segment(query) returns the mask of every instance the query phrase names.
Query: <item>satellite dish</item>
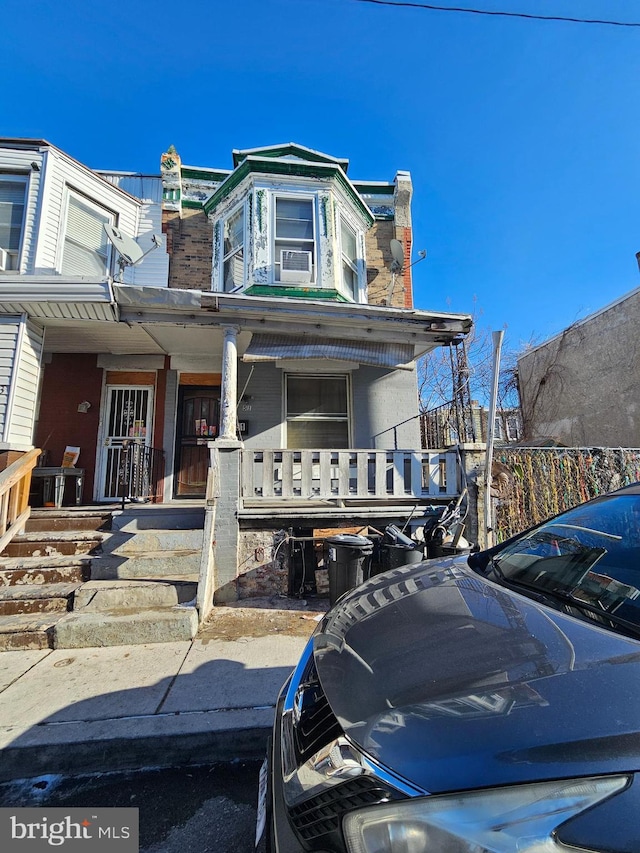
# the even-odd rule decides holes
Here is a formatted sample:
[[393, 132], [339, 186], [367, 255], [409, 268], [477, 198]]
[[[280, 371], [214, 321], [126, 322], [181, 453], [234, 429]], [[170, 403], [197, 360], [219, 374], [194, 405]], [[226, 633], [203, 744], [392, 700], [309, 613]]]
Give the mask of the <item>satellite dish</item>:
[[133, 265], [139, 262], [145, 254], [136, 241], [132, 238], [125, 234], [119, 229], [110, 224], [104, 224], [104, 229], [108, 238], [120, 255], [124, 265]]
[[404, 267], [404, 248], [401, 242], [395, 238], [390, 241], [390, 248], [393, 260], [392, 263], [392, 271], [399, 272]]

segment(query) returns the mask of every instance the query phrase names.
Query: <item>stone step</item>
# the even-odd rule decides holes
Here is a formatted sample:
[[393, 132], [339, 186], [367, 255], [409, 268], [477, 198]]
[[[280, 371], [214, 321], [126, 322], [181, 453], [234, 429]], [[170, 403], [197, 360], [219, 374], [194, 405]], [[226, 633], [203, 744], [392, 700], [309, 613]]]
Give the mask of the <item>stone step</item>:
[[10, 651], [54, 648], [54, 629], [57, 622], [62, 619], [67, 618], [69, 614], [61, 612], [46, 614], [25, 614], [6, 616], [0, 616], [0, 651]]
[[107, 533], [100, 531], [90, 530], [92, 531], [27, 532], [17, 536], [10, 542], [2, 553], [1, 557], [25, 557], [29, 556], [40, 557], [87, 554], [96, 551], [101, 545]]
[[74, 596], [74, 612], [105, 611], [141, 609], [155, 609], [193, 602], [197, 592], [197, 577], [195, 580], [163, 581], [155, 581], [150, 579], [89, 581], [81, 586]]
[[6, 558], [0, 559], [0, 588], [16, 585], [40, 585], [60, 583], [81, 583], [90, 579], [91, 567], [91, 558], [85, 557], [71, 557], [57, 556], [48, 558], [34, 557], [28, 557]]
[[70, 611], [73, 606], [74, 593], [81, 587], [81, 583], [54, 583], [50, 584], [26, 584], [0, 587], [0, 616], [9, 616], [21, 614], [64, 612]]
[[54, 647], [58, 649], [111, 646], [150, 643], [186, 641], [194, 638], [198, 628], [198, 615], [195, 607], [177, 606], [172, 608], [144, 610], [94, 612], [86, 611], [74, 612], [64, 615], [54, 626]]

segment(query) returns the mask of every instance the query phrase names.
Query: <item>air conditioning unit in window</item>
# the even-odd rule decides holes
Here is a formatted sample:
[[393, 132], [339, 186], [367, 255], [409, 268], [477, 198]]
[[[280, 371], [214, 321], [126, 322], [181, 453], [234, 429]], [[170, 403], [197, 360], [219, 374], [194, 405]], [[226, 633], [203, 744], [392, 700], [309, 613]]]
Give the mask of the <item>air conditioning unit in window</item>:
[[0, 248], [0, 272], [10, 271], [11, 266], [11, 259], [9, 254], [5, 249]]
[[280, 250], [280, 282], [307, 283], [311, 282], [312, 272], [312, 252], [308, 251], [294, 250]]

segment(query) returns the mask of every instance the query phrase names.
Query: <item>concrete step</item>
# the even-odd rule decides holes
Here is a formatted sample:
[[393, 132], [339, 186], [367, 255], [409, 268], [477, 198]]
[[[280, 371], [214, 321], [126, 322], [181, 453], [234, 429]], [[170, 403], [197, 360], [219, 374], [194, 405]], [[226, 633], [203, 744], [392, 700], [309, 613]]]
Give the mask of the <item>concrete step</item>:
[[198, 551], [202, 548], [203, 534], [203, 529], [164, 530], [158, 529], [145, 529], [134, 532], [117, 530], [112, 532], [105, 532], [101, 534], [103, 537], [102, 554], [114, 554], [128, 557], [160, 552], [173, 552]]
[[111, 513], [90, 514], [84, 515], [77, 514], [53, 515], [35, 515], [33, 513], [27, 522], [26, 527], [26, 533], [40, 532], [67, 531], [107, 530], [111, 528]]
[[64, 612], [70, 611], [73, 607], [74, 593], [81, 587], [81, 583], [54, 583], [50, 584], [25, 584], [0, 587], [0, 616], [9, 616], [21, 614]]
[[152, 552], [142, 556], [99, 555], [91, 560], [91, 580], [139, 579], [148, 578], [158, 579], [171, 578], [175, 576], [197, 576], [200, 570], [201, 551], [169, 551]]
[[150, 579], [89, 581], [80, 587], [74, 597], [74, 612], [96, 612], [122, 609], [129, 610], [134, 608], [142, 610], [176, 606], [194, 601], [197, 590], [197, 577], [194, 581], [181, 580], [169, 582], [165, 581], [158, 582]]
[[46, 649], [53, 648], [55, 626], [58, 621], [67, 617], [68, 613], [59, 612], [47, 614], [26, 614], [6, 616], [0, 616], [0, 652], [8, 651]]
[[89, 554], [99, 549], [107, 533], [100, 531], [91, 530], [89, 531], [73, 531], [29, 532], [16, 536], [7, 546], [0, 556], [5, 557], [25, 557], [29, 556], [40, 557]]
[[133, 532], [152, 529], [163, 530], [181, 530], [198, 529], [202, 530], [204, 522], [204, 506], [181, 506], [129, 505], [122, 511], [114, 511], [113, 516], [112, 529]]
[[119, 610], [100, 612], [83, 611], [67, 614], [55, 623], [53, 630], [54, 636], [54, 648], [59, 649], [173, 642], [189, 640], [195, 636], [198, 628], [198, 615], [195, 607], [177, 606], [172, 608], [161, 608], [142, 611], [135, 610], [125, 611]]
[[46, 558], [38, 557], [21, 557], [0, 559], [0, 588], [15, 585], [40, 585], [66, 582], [73, 583], [80, 583], [89, 580], [91, 569], [91, 557], [82, 557], [55, 556]]
[[167, 530], [143, 529], [137, 532], [116, 531], [105, 535], [101, 551], [92, 562], [91, 580], [100, 580], [124, 578], [162, 578], [168, 576], [198, 575], [200, 568], [203, 533], [202, 529]]

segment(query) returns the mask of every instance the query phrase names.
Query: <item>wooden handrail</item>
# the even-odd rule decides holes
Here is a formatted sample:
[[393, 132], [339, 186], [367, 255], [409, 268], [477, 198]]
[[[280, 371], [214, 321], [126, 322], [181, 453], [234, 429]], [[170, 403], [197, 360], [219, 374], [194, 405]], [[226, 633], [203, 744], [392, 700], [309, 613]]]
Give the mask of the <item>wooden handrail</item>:
[[0, 473], [0, 553], [16, 535], [22, 531], [30, 515], [31, 509], [28, 502], [30, 489], [32, 472], [41, 453], [40, 449], [36, 448], [26, 453]]

